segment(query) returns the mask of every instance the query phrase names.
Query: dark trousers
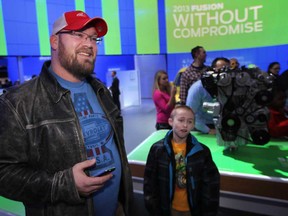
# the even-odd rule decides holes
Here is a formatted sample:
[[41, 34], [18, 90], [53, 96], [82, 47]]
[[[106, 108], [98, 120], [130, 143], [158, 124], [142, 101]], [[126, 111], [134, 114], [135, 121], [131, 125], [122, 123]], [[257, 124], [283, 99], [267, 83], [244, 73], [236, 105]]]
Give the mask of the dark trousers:
[[120, 100], [119, 99], [119, 95], [112, 95], [114, 103], [116, 104], [119, 110], [121, 110]]

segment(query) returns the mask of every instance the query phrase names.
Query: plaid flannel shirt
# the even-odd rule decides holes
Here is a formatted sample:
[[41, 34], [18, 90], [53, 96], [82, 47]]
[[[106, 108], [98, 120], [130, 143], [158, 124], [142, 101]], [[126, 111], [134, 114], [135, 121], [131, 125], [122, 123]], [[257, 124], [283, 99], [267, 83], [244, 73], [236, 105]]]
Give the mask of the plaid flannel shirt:
[[186, 100], [190, 86], [195, 82], [200, 79], [203, 72], [208, 67], [204, 65], [201, 67], [196, 67], [191, 64], [183, 73], [181, 76], [180, 81], [180, 98], [181, 104], [186, 104]]

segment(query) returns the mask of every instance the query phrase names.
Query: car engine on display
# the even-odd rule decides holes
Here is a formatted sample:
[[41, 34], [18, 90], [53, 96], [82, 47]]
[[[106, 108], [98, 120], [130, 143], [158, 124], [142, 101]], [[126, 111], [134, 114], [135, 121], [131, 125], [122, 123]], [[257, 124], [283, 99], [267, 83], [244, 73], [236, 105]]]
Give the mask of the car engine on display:
[[241, 69], [233, 70], [228, 68], [224, 68], [217, 72], [213, 70], [206, 71], [201, 79], [202, 83], [204, 87], [216, 101], [212, 103], [205, 102], [203, 106], [208, 112], [213, 114], [216, 131], [217, 141], [218, 145], [225, 146], [227, 149], [234, 150], [239, 146], [249, 143], [260, 145], [263, 145], [269, 142], [270, 138], [268, 131], [269, 109], [266, 107], [272, 98], [273, 77], [257, 68], [248, 68], [242, 67]]

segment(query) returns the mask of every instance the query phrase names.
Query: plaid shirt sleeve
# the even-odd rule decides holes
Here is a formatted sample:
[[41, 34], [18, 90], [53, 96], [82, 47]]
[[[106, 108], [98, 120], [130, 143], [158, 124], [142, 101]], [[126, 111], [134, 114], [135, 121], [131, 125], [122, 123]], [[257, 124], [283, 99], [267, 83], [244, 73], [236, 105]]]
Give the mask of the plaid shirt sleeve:
[[187, 94], [188, 96], [188, 91], [191, 85], [195, 82], [201, 78], [202, 71], [196, 69], [191, 66], [190, 65], [182, 75], [180, 81], [180, 98], [181, 104], [186, 104]]
[[180, 80], [180, 100], [181, 104], [186, 104], [186, 99], [188, 91], [188, 78], [186, 70], [184, 73], [183, 71], [183, 73]]

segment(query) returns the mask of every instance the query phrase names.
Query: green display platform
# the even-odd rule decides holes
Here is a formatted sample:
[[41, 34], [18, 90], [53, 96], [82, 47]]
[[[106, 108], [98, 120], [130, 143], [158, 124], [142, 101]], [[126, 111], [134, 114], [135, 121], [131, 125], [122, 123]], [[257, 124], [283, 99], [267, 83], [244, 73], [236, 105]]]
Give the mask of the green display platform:
[[1, 214], [2, 216], [1, 211], [9, 213], [12, 213], [10, 214], [6, 214], [10, 216], [10, 215], [25, 216], [25, 210], [23, 204], [20, 202], [18, 202], [11, 200], [5, 198], [0, 196], [0, 216]]
[[[201, 142], [207, 145], [210, 149], [214, 160], [221, 174], [221, 190], [231, 192], [241, 193], [259, 196], [263, 197], [288, 201], [288, 140], [272, 140], [267, 144], [263, 146], [260, 146], [249, 144], [245, 146], [241, 146], [236, 152], [224, 152], [224, 147], [217, 145], [215, 136], [202, 134], [195, 132], [191, 133]], [[132, 174], [134, 177], [143, 178], [147, 155], [152, 144], [164, 137], [167, 132], [166, 130], [154, 132], [131, 152], [128, 156], [129, 163], [131, 167]], [[10, 200], [0, 196], [0, 213], [2, 211], [12, 213], [11, 215], [25, 216], [25, 211], [22, 203]]]
[[[288, 200], [288, 140], [272, 140], [264, 146], [249, 144], [245, 146], [240, 146], [237, 151], [232, 152], [228, 151], [224, 151], [224, 147], [217, 145], [215, 135], [202, 134], [198, 132], [192, 132], [193, 135], [201, 142], [205, 144], [210, 148], [214, 162], [216, 163], [221, 175], [221, 190], [233, 192], [242, 193], [272, 198]], [[146, 161], [148, 153], [152, 144], [164, 137], [168, 130], [161, 130], [153, 133], [130, 153], [128, 157], [133, 176], [143, 178]]]

